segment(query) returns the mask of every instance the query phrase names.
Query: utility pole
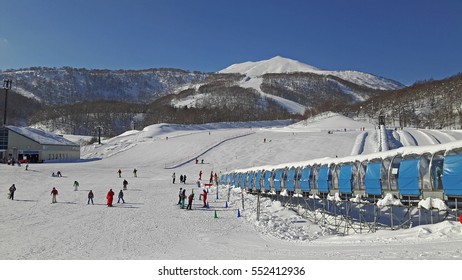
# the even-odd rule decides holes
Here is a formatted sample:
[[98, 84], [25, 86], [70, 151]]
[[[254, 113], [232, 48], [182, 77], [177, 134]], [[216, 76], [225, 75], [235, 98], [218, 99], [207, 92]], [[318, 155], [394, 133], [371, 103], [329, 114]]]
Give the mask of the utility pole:
[[6, 126], [7, 120], [7, 94], [9, 89], [11, 89], [12, 85], [12, 80], [10, 79], [4, 79], [3, 84], [3, 89], [5, 89], [5, 96], [4, 113], [3, 126]]

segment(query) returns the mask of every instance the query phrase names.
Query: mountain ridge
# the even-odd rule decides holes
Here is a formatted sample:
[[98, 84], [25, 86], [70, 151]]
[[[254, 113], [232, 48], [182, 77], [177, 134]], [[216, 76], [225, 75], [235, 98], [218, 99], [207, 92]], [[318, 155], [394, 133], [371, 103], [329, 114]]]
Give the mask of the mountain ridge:
[[299, 62], [299, 61], [279, 56], [276, 56], [272, 58], [255, 62], [250, 61], [231, 65], [226, 68], [219, 71], [219, 73], [240, 73], [252, 78], [259, 77], [269, 73], [295, 73], [299, 72], [310, 73], [326, 76], [334, 76], [359, 85], [363, 85], [374, 89], [385, 90], [395, 90], [405, 87], [401, 83], [390, 79], [363, 72], [351, 70], [339, 71], [323, 70], [313, 66]]

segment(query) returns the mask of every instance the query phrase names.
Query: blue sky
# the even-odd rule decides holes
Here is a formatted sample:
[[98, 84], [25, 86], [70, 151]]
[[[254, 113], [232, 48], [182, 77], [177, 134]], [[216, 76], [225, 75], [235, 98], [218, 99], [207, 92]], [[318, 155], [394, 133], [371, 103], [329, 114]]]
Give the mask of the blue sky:
[[462, 72], [462, 1], [458, 0], [304, 0], [75, 0], [0, 0], [0, 70], [15, 69], [36, 66], [58, 67], [67, 66], [91, 69], [139, 69], [169, 67], [194, 71], [215, 72], [235, 63], [268, 59], [277, 55], [293, 59], [325, 70], [358, 70], [390, 78], [407, 84], [426, 79], [441, 79]]

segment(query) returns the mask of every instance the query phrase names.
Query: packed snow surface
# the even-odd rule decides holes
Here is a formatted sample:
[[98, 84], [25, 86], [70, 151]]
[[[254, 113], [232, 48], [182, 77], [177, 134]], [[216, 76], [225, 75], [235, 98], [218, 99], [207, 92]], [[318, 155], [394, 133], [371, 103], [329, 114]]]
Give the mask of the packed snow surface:
[[[188, 126], [171, 124], [156, 124], [139, 131], [134, 130], [94, 145], [81, 147], [82, 160], [77, 162], [60, 162], [28, 165], [28, 170], [23, 166], [0, 165], [0, 173], [4, 197], [0, 207], [0, 260], [141, 260], [194, 259], [220, 260], [277, 259], [309, 260], [431, 259], [462, 260], [462, 227], [458, 222], [450, 221], [398, 230], [383, 230], [373, 233], [342, 236], [333, 235], [277, 202], [262, 197], [260, 220], [256, 219], [256, 196], [244, 194], [244, 209], [242, 205], [242, 193], [237, 189], [229, 190], [230, 199], [227, 206], [228, 186], [209, 187], [208, 200], [209, 208], [204, 208], [199, 197], [212, 172], [219, 174], [236, 169], [303, 161], [319, 158], [351, 155], [352, 149], [366, 154], [374, 151], [373, 144], [379, 144], [370, 139], [371, 147], [363, 144], [376, 134], [376, 126], [332, 114], [317, 119], [290, 125], [286, 123], [229, 123]], [[442, 142], [462, 139], [460, 131], [436, 131], [422, 130], [417, 134], [435, 135]], [[186, 194], [195, 193], [192, 210], [181, 209], [177, 204], [179, 187], [186, 188]], [[122, 188], [123, 178], [129, 182], [124, 198], [126, 203], [117, 203], [117, 194]], [[110, 188], [116, 193], [114, 207], [106, 207], [106, 194]], [[7, 199], [6, 193], [12, 184], [16, 185], [15, 201]], [[56, 204], [52, 204], [50, 193], [54, 186], [59, 192]], [[87, 195], [90, 189], [95, 193], [94, 205], [87, 205]], [[186, 184], [179, 184], [179, 175], [187, 175]], [[62, 171], [63, 177], [51, 177], [52, 172]], [[422, 144], [431, 145], [430, 138], [422, 138]], [[78, 191], [74, 190], [73, 183], [77, 180], [80, 185]], [[202, 170], [201, 187], [196, 185]], [[417, 135], [416, 130], [406, 130], [411, 135]], [[132, 172], [135, 167], [138, 171], [135, 178]], [[123, 171], [120, 179], [117, 173], [119, 169]], [[364, 137], [364, 141], [357, 141], [358, 136]], [[179, 166], [171, 170], [165, 167]], [[173, 184], [173, 172], [177, 180]], [[363, 145], [361, 150], [354, 145]]]

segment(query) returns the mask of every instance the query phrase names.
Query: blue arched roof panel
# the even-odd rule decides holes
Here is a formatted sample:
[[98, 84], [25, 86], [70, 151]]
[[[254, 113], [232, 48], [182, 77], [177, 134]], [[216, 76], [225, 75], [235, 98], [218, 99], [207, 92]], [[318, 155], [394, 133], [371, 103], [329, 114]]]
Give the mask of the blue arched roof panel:
[[444, 160], [443, 167], [443, 173], [442, 177], [444, 193], [448, 196], [462, 196], [462, 154], [457, 154], [453, 155], [447, 155]]
[[375, 195], [381, 195], [382, 193], [381, 182], [381, 169], [382, 163], [380, 162], [368, 162], [364, 182], [365, 184], [366, 194]]
[[292, 169], [289, 169], [285, 183], [285, 187], [286, 187], [288, 191], [294, 191], [295, 189], [295, 181], [296, 169], [294, 168], [290, 168]]
[[261, 184], [260, 182], [262, 174], [262, 171], [258, 171], [255, 176], [255, 187], [258, 191], [259, 190], [261, 189]]
[[245, 183], [247, 175], [246, 173], [242, 173], [239, 184], [239, 187], [243, 189], [245, 188]]
[[399, 167], [398, 180], [398, 186], [400, 194], [406, 196], [418, 196], [421, 194], [419, 186], [419, 165], [420, 159], [409, 159], [407, 160], [402, 160]]
[[340, 174], [338, 182], [339, 186], [339, 189], [340, 193], [349, 194], [353, 193], [352, 192], [352, 178], [353, 180], [352, 171], [352, 166], [350, 165], [342, 165], [340, 168]]
[[234, 173], [233, 180], [233, 185], [236, 187], [238, 187], [239, 183], [239, 179], [241, 174], [240, 173], [236, 173], [235, 175]]
[[319, 192], [324, 193], [328, 193], [329, 191], [329, 168], [327, 167], [322, 167], [319, 169], [318, 176], [318, 188]]
[[252, 182], [254, 177], [254, 172], [250, 172], [247, 177], [247, 188], [249, 189], [253, 188]]
[[281, 190], [281, 183], [282, 179], [283, 169], [279, 169], [275, 171], [275, 175], [273, 181], [274, 186], [275, 190]]
[[300, 187], [303, 192], [309, 192], [311, 189], [310, 181], [311, 171], [311, 167], [304, 167], [301, 172], [300, 183]]
[[263, 185], [266, 191], [267, 190], [269, 191], [271, 189], [270, 180], [272, 173], [270, 170], [267, 170], [266, 172], [265, 170], [264, 177]]

